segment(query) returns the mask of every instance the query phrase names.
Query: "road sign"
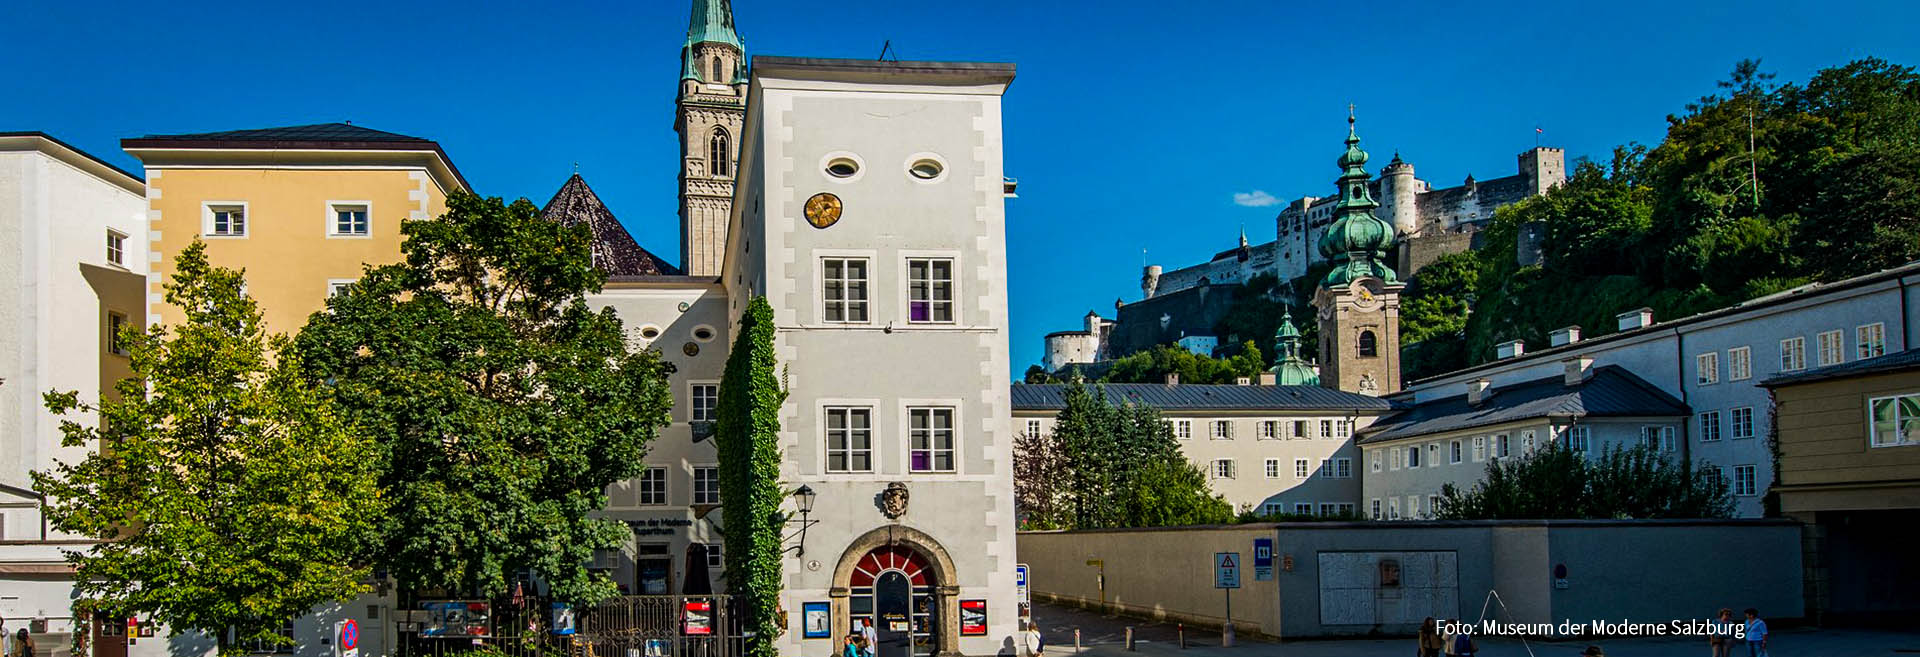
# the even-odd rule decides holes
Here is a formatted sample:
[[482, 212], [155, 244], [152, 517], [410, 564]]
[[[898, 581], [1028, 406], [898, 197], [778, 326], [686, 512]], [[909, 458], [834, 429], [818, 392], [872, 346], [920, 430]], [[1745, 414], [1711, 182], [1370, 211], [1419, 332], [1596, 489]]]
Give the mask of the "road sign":
[[1214, 554], [1214, 562], [1216, 573], [1216, 588], [1229, 589], [1240, 588], [1240, 557], [1238, 552], [1223, 552]]
[[357, 622], [352, 619], [346, 619], [340, 623], [338, 629], [337, 654], [343, 657], [355, 657], [358, 653], [357, 649], [358, 637]]
[[1253, 544], [1253, 558], [1254, 580], [1259, 581], [1265, 581], [1272, 580], [1274, 576], [1273, 565], [1273, 538], [1256, 538]]
[[1031, 604], [1030, 585], [1030, 567], [1026, 564], [1016, 564], [1016, 591], [1018, 600], [1024, 604]]

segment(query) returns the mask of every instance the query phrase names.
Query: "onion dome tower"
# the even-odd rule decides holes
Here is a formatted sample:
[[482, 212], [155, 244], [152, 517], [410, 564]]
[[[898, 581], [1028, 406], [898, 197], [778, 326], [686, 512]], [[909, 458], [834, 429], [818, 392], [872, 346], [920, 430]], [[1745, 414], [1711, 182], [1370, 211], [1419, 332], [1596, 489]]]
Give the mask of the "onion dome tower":
[[1378, 395], [1399, 391], [1401, 381], [1398, 330], [1398, 294], [1402, 287], [1389, 263], [1396, 238], [1394, 226], [1372, 214], [1377, 205], [1367, 189], [1370, 177], [1365, 168], [1369, 156], [1360, 147], [1351, 106], [1345, 152], [1336, 161], [1342, 173], [1337, 180], [1339, 199], [1335, 206], [1335, 219], [1318, 242], [1319, 252], [1331, 262], [1333, 267], [1321, 282], [1312, 301], [1318, 314], [1320, 386], [1356, 393]]
[[1319, 385], [1319, 375], [1313, 366], [1299, 356], [1301, 335], [1293, 323], [1290, 309], [1286, 309], [1274, 336], [1277, 353], [1275, 364], [1269, 371], [1276, 375], [1275, 379], [1276, 385], [1292, 385], [1315, 386]]

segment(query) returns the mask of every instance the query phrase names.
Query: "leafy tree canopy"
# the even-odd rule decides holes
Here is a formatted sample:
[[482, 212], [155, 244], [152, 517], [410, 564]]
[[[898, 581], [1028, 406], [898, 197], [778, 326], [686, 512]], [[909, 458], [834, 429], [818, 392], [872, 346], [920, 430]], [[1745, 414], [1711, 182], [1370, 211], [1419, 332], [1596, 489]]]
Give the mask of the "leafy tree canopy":
[[367, 560], [396, 577], [404, 591], [483, 596], [503, 595], [521, 570], [539, 573], [557, 597], [590, 603], [615, 592], [613, 583], [586, 570], [594, 550], [617, 547], [630, 533], [616, 521], [590, 517], [605, 505], [605, 487], [639, 474], [649, 443], [669, 418], [668, 365], [654, 352], [629, 350], [613, 310], [591, 311], [583, 295], [599, 290], [605, 278], [589, 259], [589, 231], [544, 220], [532, 204], [454, 193], [443, 216], [404, 223], [403, 263], [368, 268], [364, 276], [309, 319], [295, 346], [356, 430], [376, 442], [380, 486], [393, 505]]
[[1024, 475], [1014, 480], [1022, 525], [1033, 528], [1107, 528], [1232, 523], [1232, 506], [1209, 490], [1204, 474], [1192, 465], [1181, 452], [1169, 426], [1152, 407], [1133, 404], [1114, 406], [1102, 390], [1074, 384], [1065, 391], [1066, 402], [1050, 435], [1021, 435], [1013, 468]]
[[1485, 478], [1466, 491], [1451, 484], [1444, 485], [1436, 515], [1443, 519], [1598, 519], [1723, 518], [1732, 516], [1732, 502], [1726, 483], [1718, 475], [1718, 471], [1676, 460], [1642, 445], [1625, 449], [1615, 446], [1592, 455], [1567, 448], [1552, 440], [1528, 456], [1489, 462]]

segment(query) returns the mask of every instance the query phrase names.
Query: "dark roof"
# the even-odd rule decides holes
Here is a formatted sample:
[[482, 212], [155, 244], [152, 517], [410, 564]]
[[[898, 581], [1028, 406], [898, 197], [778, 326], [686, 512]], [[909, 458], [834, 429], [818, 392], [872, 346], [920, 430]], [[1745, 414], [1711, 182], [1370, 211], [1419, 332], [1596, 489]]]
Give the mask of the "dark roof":
[[[1139, 403], [1165, 411], [1176, 410], [1335, 410], [1388, 411], [1394, 405], [1385, 399], [1313, 386], [1219, 385], [1184, 384], [1091, 384], [1089, 390], [1104, 388], [1108, 399], [1116, 403], [1127, 402]], [[1071, 384], [1018, 384], [1010, 387], [1014, 410], [1058, 410], [1065, 408], [1065, 393]]]
[[96, 163], [141, 183], [145, 182], [143, 177], [108, 162], [86, 151], [71, 145], [47, 133], [39, 131], [0, 131], [0, 137], [37, 137], [42, 138], [84, 157]]
[[1861, 360], [1771, 377], [1758, 385], [1770, 387], [1881, 373], [1920, 369], [1920, 348], [1916, 348]]
[[1637, 329], [1587, 336], [1580, 341], [1533, 351], [1511, 358], [1494, 360], [1410, 382], [1410, 386], [1456, 377], [1471, 373], [1505, 368], [1522, 363], [1537, 363], [1542, 359], [1560, 357], [1611, 341], [1675, 330], [1681, 327], [1755, 310], [1790, 303], [1814, 296], [1861, 287], [1920, 273], [1920, 260], [1884, 270], [1838, 281], [1812, 283], [1773, 294], [1744, 301], [1728, 307], [1656, 323]]
[[563, 185], [542, 210], [542, 216], [567, 226], [586, 225], [592, 233], [592, 262], [610, 276], [645, 276], [678, 275], [682, 273], [639, 245], [579, 175], [575, 172]]
[[320, 124], [212, 132], [162, 135], [146, 135], [138, 140], [195, 141], [244, 142], [391, 142], [430, 144], [431, 140], [361, 127], [345, 123], [326, 123]]
[[1576, 386], [1566, 386], [1563, 376], [1554, 376], [1491, 389], [1479, 405], [1469, 405], [1465, 394], [1418, 403], [1403, 412], [1381, 419], [1359, 433], [1364, 437], [1358, 442], [1365, 444], [1537, 418], [1627, 417], [1643, 416], [1664, 417], [1691, 415], [1684, 403], [1621, 367], [1609, 365], [1595, 368], [1586, 380]]
[[949, 62], [814, 58], [756, 55], [751, 58], [751, 70], [757, 74], [763, 70], [772, 71], [783, 69], [821, 73], [883, 73], [924, 77], [985, 77], [1009, 84], [1015, 76], [1016, 66], [1012, 63], [984, 62]]

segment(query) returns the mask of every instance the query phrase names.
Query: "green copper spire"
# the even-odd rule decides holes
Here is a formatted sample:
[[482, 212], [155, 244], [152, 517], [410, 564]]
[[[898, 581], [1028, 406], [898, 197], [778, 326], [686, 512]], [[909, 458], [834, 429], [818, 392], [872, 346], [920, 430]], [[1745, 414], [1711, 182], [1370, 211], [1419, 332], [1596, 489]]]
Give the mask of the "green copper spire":
[[1342, 172], [1338, 180], [1340, 199], [1335, 205], [1335, 220], [1318, 243], [1319, 252], [1334, 263], [1334, 267], [1323, 281], [1321, 286], [1331, 288], [1342, 287], [1356, 279], [1371, 276], [1393, 284], [1397, 279], [1395, 273], [1387, 264], [1395, 239], [1395, 229], [1372, 213], [1379, 205], [1371, 197], [1367, 186], [1370, 178], [1365, 168], [1368, 158], [1367, 152], [1360, 150], [1354, 116], [1350, 105], [1349, 134], [1345, 140], [1346, 150], [1336, 161]]
[[735, 66], [735, 81], [707, 80], [697, 64], [693, 60], [694, 46], [705, 43], [714, 43], [728, 45], [744, 55], [744, 44], [736, 32], [730, 0], [693, 0], [687, 39], [683, 46], [683, 79], [691, 79], [714, 83], [728, 83], [744, 80], [741, 66]]
[[1315, 386], [1319, 385], [1319, 378], [1313, 367], [1299, 356], [1301, 335], [1292, 323], [1290, 309], [1286, 309], [1275, 334], [1276, 356], [1275, 365], [1269, 370], [1276, 375], [1276, 385], [1294, 385]]

